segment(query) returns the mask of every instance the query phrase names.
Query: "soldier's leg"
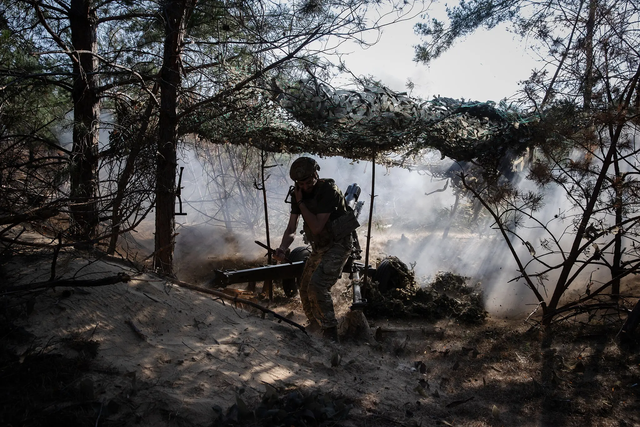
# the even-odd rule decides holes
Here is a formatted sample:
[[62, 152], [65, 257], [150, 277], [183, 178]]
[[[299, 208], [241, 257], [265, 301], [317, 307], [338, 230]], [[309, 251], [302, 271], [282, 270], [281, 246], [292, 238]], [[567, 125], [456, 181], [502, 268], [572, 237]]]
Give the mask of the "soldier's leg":
[[327, 329], [337, 326], [333, 303], [331, 295], [331, 288], [341, 276], [343, 268], [351, 251], [350, 245], [337, 243], [331, 246], [327, 252], [323, 255], [319, 264], [312, 275], [306, 291], [309, 304], [312, 315], [320, 322], [322, 329]]
[[319, 319], [315, 319], [310, 303], [308, 290], [312, 275], [318, 266], [322, 258], [322, 253], [316, 251], [312, 251], [305, 264], [301, 278], [299, 292], [303, 310], [309, 321], [313, 322], [315, 321], [319, 323]]

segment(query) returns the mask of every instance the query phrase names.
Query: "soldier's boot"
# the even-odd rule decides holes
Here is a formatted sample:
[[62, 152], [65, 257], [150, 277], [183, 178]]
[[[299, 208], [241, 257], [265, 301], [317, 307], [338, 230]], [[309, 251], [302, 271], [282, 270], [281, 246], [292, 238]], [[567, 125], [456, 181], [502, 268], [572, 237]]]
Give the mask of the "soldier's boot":
[[321, 331], [321, 327], [319, 323], [319, 322], [314, 319], [309, 322], [305, 327], [305, 331], [309, 333], [318, 333]]

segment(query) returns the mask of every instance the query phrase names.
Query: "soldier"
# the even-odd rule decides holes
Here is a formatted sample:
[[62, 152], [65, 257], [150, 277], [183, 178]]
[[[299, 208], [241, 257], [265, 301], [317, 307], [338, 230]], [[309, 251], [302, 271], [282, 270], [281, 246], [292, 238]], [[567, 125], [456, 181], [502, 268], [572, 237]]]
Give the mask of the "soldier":
[[338, 342], [337, 325], [331, 293], [331, 288], [341, 276], [343, 268], [353, 248], [352, 236], [350, 232], [335, 233], [340, 227], [336, 225], [337, 220], [347, 214], [347, 207], [342, 193], [332, 179], [320, 179], [318, 173], [320, 167], [314, 159], [307, 157], [300, 157], [293, 162], [290, 169], [290, 176], [295, 185], [291, 195], [291, 209], [289, 221], [280, 245], [275, 252], [274, 258], [280, 261], [285, 260], [285, 253], [294, 240], [300, 214], [305, 222], [303, 228], [306, 238], [310, 242], [312, 250], [306, 262], [300, 283], [300, 296], [304, 312], [309, 321], [307, 327], [311, 330], [321, 329], [323, 337]]

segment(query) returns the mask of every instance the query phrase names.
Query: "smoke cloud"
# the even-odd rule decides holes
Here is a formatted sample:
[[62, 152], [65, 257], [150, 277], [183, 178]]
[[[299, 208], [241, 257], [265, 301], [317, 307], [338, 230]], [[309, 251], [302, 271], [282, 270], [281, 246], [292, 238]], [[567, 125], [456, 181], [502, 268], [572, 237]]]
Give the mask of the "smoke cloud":
[[[369, 262], [375, 264], [387, 256], [396, 256], [414, 270], [420, 284], [429, 283], [438, 272], [451, 272], [467, 277], [470, 285], [479, 285], [483, 291], [488, 311], [494, 316], [510, 316], [526, 314], [534, 310], [538, 302], [519, 274], [517, 266], [502, 236], [486, 213], [478, 214], [476, 201], [460, 198], [455, 215], [451, 215], [456, 199], [450, 184], [424, 171], [376, 165], [375, 190], [372, 186], [372, 162], [352, 161], [342, 158], [321, 158], [314, 155], [321, 167], [320, 178], [332, 178], [344, 192], [350, 184], [357, 183], [362, 189], [359, 201], [364, 201], [358, 233], [362, 250], [366, 248], [369, 213], [373, 193], [373, 205]], [[245, 268], [267, 264], [266, 251], [255, 243], [255, 239], [267, 244], [259, 152], [217, 147], [213, 151], [185, 150], [181, 154], [179, 167], [184, 167], [181, 186], [182, 215], [176, 215], [176, 233], [175, 264], [178, 277], [203, 283], [211, 279], [215, 269]], [[289, 164], [295, 157], [269, 155], [266, 160], [265, 181], [271, 247], [277, 248], [287, 223], [290, 206], [284, 202], [291, 183], [288, 177]], [[572, 237], [572, 211], [563, 192], [551, 189], [546, 192], [545, 204], [535, 215], [565, 245]], [[531, 249], [538, 255], [545, 254], [544, 239], [549, 237], [533, 221], [525, 221], [518, 228], [518, 238], [512, 237], [513, 248], [525, 265], [532, 262]], [[606, 280], [607, 271], [594, 268], [584, 271], [584, 280]], [[542, 294], [550, 295], [555, 278], [550, 274], [540, 287]], [[523, 178], [519, 185], [522, 190], [539, 190], [533, 183]], [[551, 265], [561, 260], [558, 253], [545, 256], [544, 260]], [[304, 245], [299, 234], [291, 248]], [[176, 203], [176, 212], [180, 213], [180, 205]]]
[[[456, 199], [446, 181], [435, 178], [423, 171], [376, 165], [375, 189], [371, 230], [371, 245], [370, 262], [374, 264], [386, 256], [396, 256], [413, 268], [420, 283], [426, 283], [440, 271], [449, 271], [469, 277], [469, 284], [479, 283], [485, 293], [488, 309], [495, 314], [508, 314], [517, 309], [520, 313], [524, 304], [533, 302], [523, 283], [508, 283], [517, 273], [512, 257], [506, 251], [506, 246], [497, 232], [490, 227], [491, 222], [484, 219], [473, 224], [463, 224], [449, 214]], [[255, 244], [254, 240], [266, 241], [262, 193], [252, 185], [260, 179], [256, 170], [244, 177], [250, 185], [245, 184], [242, 202], [230, 179], [222, 180], [221, 171], [230, 169], [216, 158], [217, 166], [210, 163], [212, 158], [186, 150], [183, 154], [182, 200], [185, 216], [177, 216], [176, 261], [178, 276], [197, 269], [207, 271], [204, 266], [212, 264], [213, 259], [227, 261], [228, 268], [234, 268], [242, 259], [266, 262], [265, 251]], [[358, 231], [361, 247], [365, 250], [372, 191], [372, 164], [368, 162], [355, 162], [341, 158], [316, 158], [321, 167], [320, 178], [332, 178], [343, 191], [351, 184], [356, 183], [362, 188], [360, 200], [365, 202], [359, 220], [362, 225]], [[266, 182], [271, 247], [277, 247], [287, 222], [290, 207], [284, 201], [289, 188], [288, 171], [289, 159], [270, 159], [269, 178]], [[230, 212], [231, 220], [225, 224], [223, 210]], [[291, 247], [304, 245], [299, 236]], [[459, 205], [469, 205], [470, 201], [460, 200]], [[245, 210], [246, 216], [242, 218], [238, 212]], [[223, 181], [228, 189], [221, 188]]]

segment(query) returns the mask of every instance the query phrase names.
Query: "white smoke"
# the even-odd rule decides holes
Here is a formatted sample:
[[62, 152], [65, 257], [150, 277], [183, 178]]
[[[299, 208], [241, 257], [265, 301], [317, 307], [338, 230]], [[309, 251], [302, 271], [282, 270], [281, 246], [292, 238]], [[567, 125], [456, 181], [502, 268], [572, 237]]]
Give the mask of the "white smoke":
[[[513, 315], [531, 312], [538, 302], [523, 280], [513, 280], [519, 276], [518, 268], [503, 238], [487, 215], [480, 215], [475, 222], [469, 220], [474, 201], [460, 198], [455, 216], [449, 216], [455, 202], [451, 186], [423, 171], [376, 165], [371, 230], [371, 251], [369, 261], [374, 264], [385, 256], [395, 255], [413, 269], [420, 283], [428, 283], [440, 271], [452, 272], [469, 278], [469, 284], [479, 284], [484, 292], [487, 308], [493, 315]], [[254, 240], [266, 242], [261, 191], [250, 186], [246, 187], [243, 202], [251, 201], [249, 206], [243, 206], [236, 193], [229, 196], [224, 205], [231, 211], [247, 208], [248, 217], [227, 228], [221, 216], [220, 194], [224, 194], [219, 174], [227, 166], [206, 164], [212, 159], [195, 155], [193, 151], [185, 151], [180, 162], [184, 167], [181, 194], [185, 216], [177, 216], [176, 261], [178, 275], [194, 271], [194, 264], [208, 265], [212, 259], [263, 260], [266, 264], [265, 250], [255, 244]], [[354, 182], [361, 187], [360, 201], [365, 203], [359, 218], [361, 225], [358, 231], [361, 248], [365, 250], [372, 195], [372, 162], [354, 161], [338, 157], [324, 158], [314, 156], [321, 167], [320, 178], [332, 178], [343, 191]], [[266, 185], [269, 209], [270, 243], [273, 248], [278, 246], [288, 219], [290, 206], [283, 202], [289, 189], [288, 168], [293, 156], [270, 159]], [[558, 236], [571, 226], [571, 218], [565, 214], [571, 210], [562, 191], [547, 191], [544, 207], [535, 215]], [[541, 229], [529, 221], [517, 228], [520, 239], [512, 239], [514, 249], [525, 264], [532, 260], [531, 247], [539, 254], [544, 252], [541, 242], [545, 237]], [[529, 180], [521, 179], [521, 188], [538, 190]], [[584, 273], [592, 279], [602, 272], [593, 269]], [[299, 236], [291, 247], [304, 245]], [[557, 262], [556, 255], [545, 260], [550, 263]], [[260, 181], [258, 174], [247, 179]], [[547, 284], [554, 284], [554, 277], [549, 277]], [[571, 239], [570, 234], [565, 232], [563, 239]], [[248, 227], [245, 221], [253, 221], [253, 225]]]
[[[472, 284], [480, 282], [485, 290], [490, 309], [497, 312], [501, 307], [519, 305], [526, 291], [521, 284], [506, 284], [516, 273], [513, 261], [504, 251], [505, 246], [495, 231], [488, 228], [488, 223], [462, 228], [452, 226], [446, 238], [442, 238], [444, 230], [451, 220], [449, 213], [456, 199], [446, 182], [421, 171], [376, 165], [375, 189], [371, 227], [371, 247], [370, 262], [374, 264], [385, 256], [394, 255], [413, 268], [421, 282], [427, 282], [440, 271], [449, 271], [469, 277]], [[211, 201], [220, 190], [205, 171], [205, 166], [192, 153], [184, 156], [185, 167], [182, 184], [183, 208], [189, 215], [175, 218], [179, 223], [176, 250], [177, 265], [185, 265], [185, 260], [191, 261], [181, 269], [191, 268], [194, 260], [203, 263], [214, 257], [236, 257], [255, 258], [265, 253], [252, 240], [264, 239], [264, 221], [249, 234], [246, 229], [236, 229], [231, 237], [220, 219], [211, 219], [220, 207]], [[332, 178], [343, 191], [354, 182], [361, 187], [360, 201], [365, 201], [359, 220], [362, 226], [357, 230], [361, 246], [365, 250], [372, 193], [372, 163], [363, 161], [357, 162], [338, 157], [316, 158], [321, 167], [320, 178]], [[289, 163], [283, 162], [271, 171], [280, 178], [267, 180], [271, 245], [278, 246], [288, 218], [289, 206], [284, 203], [289, 183], [286, 178]], [[299, 237], [291, 247], [304, 245]], [[260, 210], [253, 210], [251, 215], [264, 215]], [[258, 190], [254, 190], [254, 197], [260, 197]], [[230, 203], [239, 202], [234, 198]], [[462, 200], [461, 205], [469, 202]]]

